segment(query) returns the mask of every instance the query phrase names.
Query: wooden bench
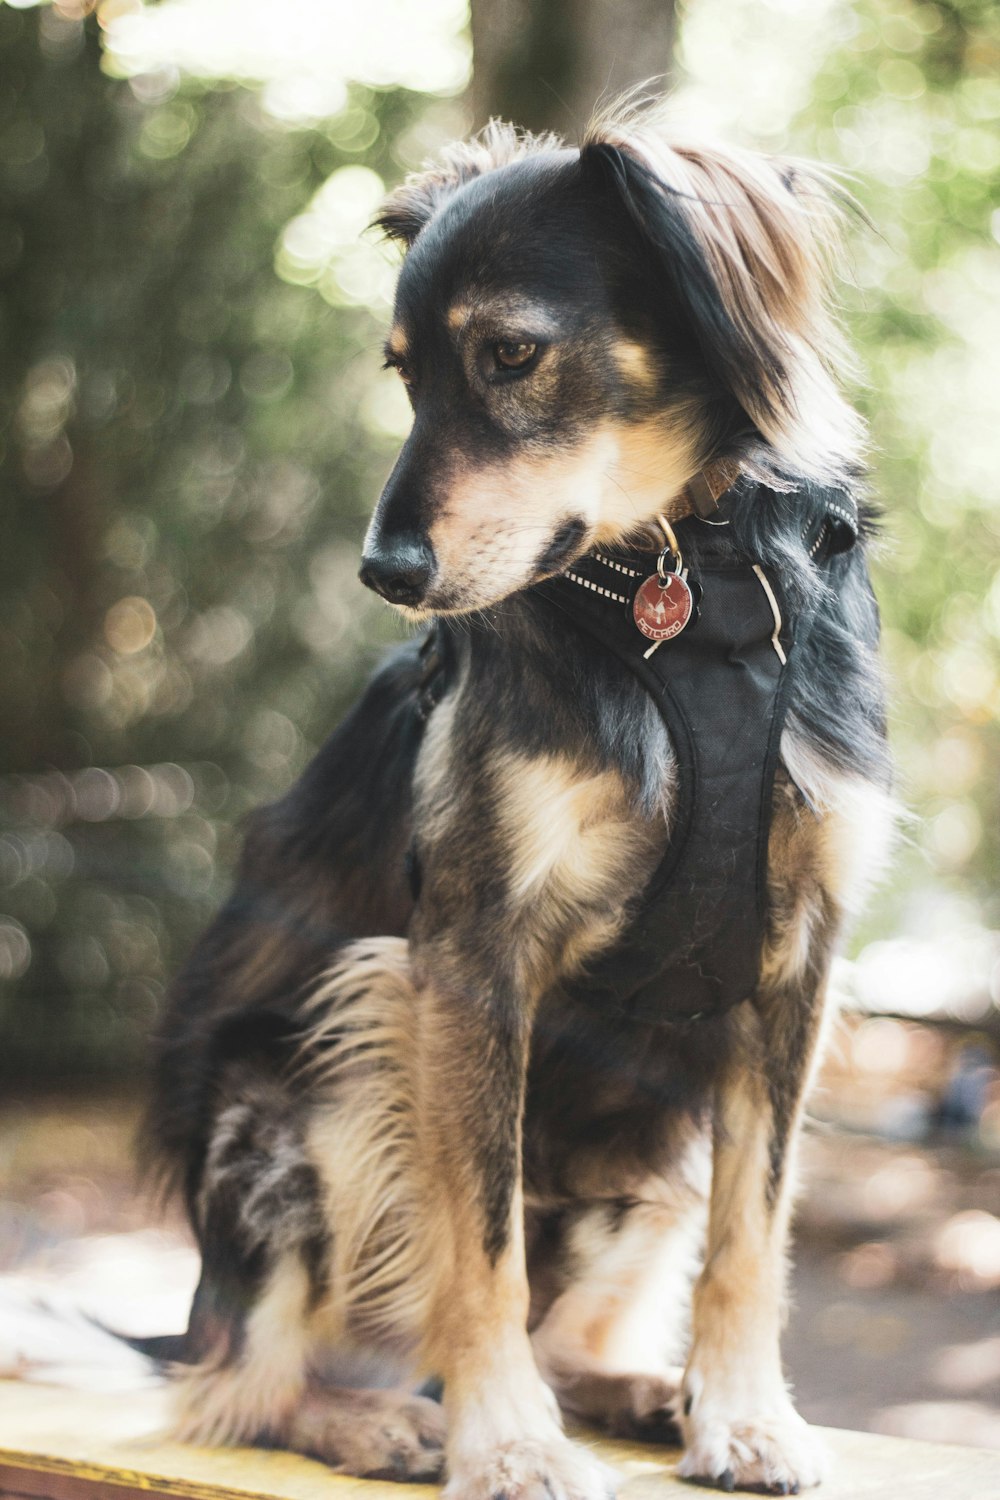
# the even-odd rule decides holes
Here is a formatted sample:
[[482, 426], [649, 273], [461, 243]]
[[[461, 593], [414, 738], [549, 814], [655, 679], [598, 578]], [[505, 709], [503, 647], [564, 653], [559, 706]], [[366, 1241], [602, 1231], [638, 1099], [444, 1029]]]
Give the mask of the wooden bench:
[[[0, 1496], [52, 1500], [151, 1500], [157, 1497], [194, 1497], [198, 1500], [412, 1500], [428, 1500], [438, 1492], [431, 1486], [404, 1486], [338, 1477], [318, 1463], [286, 1454], [242, 1449], [204, 1449], [165, 1440], [157, 1434], [164, 1421], [163, 1393], [157, 1389], [125, 1397], [91, 1395], [0, 1381]], [[910, 1441], [829, 1429], [825, 1434], [832, 1455], [831, 1477], [817, 1493], [817, 1500], [1000, 1500], [1000, 1452]], [[585, 1434], [581, 1437], [623, 1474], [623, 1500], [689, 1500], [707, 1493], [675, 1478], [676, 1451], [598, 1439]]]

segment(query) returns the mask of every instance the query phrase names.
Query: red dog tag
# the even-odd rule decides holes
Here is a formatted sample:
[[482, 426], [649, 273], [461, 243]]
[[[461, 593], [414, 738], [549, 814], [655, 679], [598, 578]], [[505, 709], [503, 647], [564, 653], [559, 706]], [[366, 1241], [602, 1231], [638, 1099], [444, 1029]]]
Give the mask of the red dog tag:
[[675, 572], [662, 577], [654, 573], [640, 585], [634, 597], [632, 607], [635, 624], [643, 635], [654, 641], [670, 640], [679, 634], [689, 622], [694, 610], [694, 597], [688, 583]]

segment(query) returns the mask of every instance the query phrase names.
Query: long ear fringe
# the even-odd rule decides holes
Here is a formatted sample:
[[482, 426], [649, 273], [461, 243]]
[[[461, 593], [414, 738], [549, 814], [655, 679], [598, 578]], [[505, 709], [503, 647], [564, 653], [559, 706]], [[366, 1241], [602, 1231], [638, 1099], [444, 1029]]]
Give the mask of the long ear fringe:
[[670, 124], [668, 111], [633, 95], [592, 122], [582, 142], [582, 159], [606, 173], [688, 310], [710, 370], [730, 387], [770, 449], [753, 456], [760, 476], [786, 485], [790, 475], [849, 485], [863, 470], [864, 426], [841, 393], [838, 380], [857, 374], [829, 299], [833, 263], [840, 248], [845, 211], [856, 205], [836, 176], [813, 164], [686, 141]]
[[439, 160], [410, 175], [386, 199], [371, 224], [408, 249], [420, 232], [451, 195], [465, 183], [480, 175], [532, 155], [561, 149], [562, 140], [553, 133], [532, 133], [492, 118], [485, 127], [467, 142], [456, 142], [441, 151]]

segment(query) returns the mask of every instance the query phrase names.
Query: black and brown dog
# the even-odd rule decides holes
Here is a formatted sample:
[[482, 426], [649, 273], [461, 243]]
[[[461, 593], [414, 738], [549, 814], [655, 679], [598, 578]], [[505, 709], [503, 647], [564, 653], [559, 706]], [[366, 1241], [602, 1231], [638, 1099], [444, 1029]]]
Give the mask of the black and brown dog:
[[[829, 960], [887, 847], [892, 819], [872, 600], [856, 506], [861, 426], [836, 386], [837, 337], [825, 303], [825, 260], [837, 214], [828, 178], [812, 167], [678, 141], [652, 114], [624, 113], [591, 127], [580, 150], [495, 125], [392, 193], [378, 221], [406, 250], [386, 353], [412, 399], [414, 423], [370, 525], [360, 577], [430, 633], [390, 657], [293, 790], [252, 819], [235, 890], [174, 988], [162, 1030], [152, 1130], [158, 1152], [183, 1182], [204, 1261], [176, 1385], [179, 1432], [197, 1441], [273, 1443], [318, 1456], [350, 1474], [447, 1477], [455, 1500], [604, 1500], [609, 1475], [563, 1433], [559, 1410], [630, 1434], [684, 1441], [683, 1474], [722, 1486], [789, 1494], [820, 1479], [818, 1448], [785, 1388], [779, 1346], [794, 1137], [822, 1035]], [[677, 641], [729, 628], [717, 577], [743, 570], [766, 617], [765, 713], [729, 711], [725, 680], [695, 673], [691, 714], [726, 725], [698, 754], [709, 758], [770, 734], [774, 752], [737, 767], [726, 806], [764, 832], [758, 937], [753, 872], [718, 829], [700, 842], [709, 924], [687, 972], [709, 982], [713, 951], [724, 956], [716, 1005], [676, 1009], [685, 976], [663, 951], [639, 1011], [587, 982], [633, 955], [638, 921], [655, 947], [678, 943], [672, 913], [693, 921], [689, 881], [648, 897], [686, 822], [715, 822], [653, 687], [566, 602], [568, 589], [617, 622], [642, 574], [680, 575], [701, 582], [703, 613]], [[638, 654], [669, 679], [672, 640]], [[429, 1376], [443, 1383], [442, 1403], [416, 1392]]]

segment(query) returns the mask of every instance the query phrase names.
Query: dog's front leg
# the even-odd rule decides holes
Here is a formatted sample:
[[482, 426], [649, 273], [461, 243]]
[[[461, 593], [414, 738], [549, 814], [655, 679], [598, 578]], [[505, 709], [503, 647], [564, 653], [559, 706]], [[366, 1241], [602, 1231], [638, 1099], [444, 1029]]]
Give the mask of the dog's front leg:
[[790, 1155], [821, 1020], [822, 990], [793, 987], [756, 1004], [744, 1003], [729, 1019], [732, 1031], [730, 1055], [716, 1089], [710, 1215], [705, 1265], [694, 1292], [692, 1345], [683, 1383], [683, 1429], [686, 1447], [680, 1473], [729, 1490], [746, 1489], [775, 1494], [793, 1494], [821, 1479], [822, 1449], [793, 1406], [783, 1378], [779, 1346], [784, 1304], [785, 1252], [790, 1196]]
[[472, 987], [457, 984], [453, 968], [418, 950], [413, 957], [419, 988], [418, 1132], [431, 1202], [426, 1205], [437, 1262], [425, 1327], [424, 1362], [443, 1377], [448, 1430], [449, 1495], [462, 1500], [598, 1500], [611, 1490], [608, 1472], [563, 1436], [554, 1398], [537, 1371], [527, 1334], [528, 1292], [524, 1259], [520, 1145], [529, 1026], [527, 1006], [501, 974], [486, 975], [481, 955], [457, 967], [479, 978]]

